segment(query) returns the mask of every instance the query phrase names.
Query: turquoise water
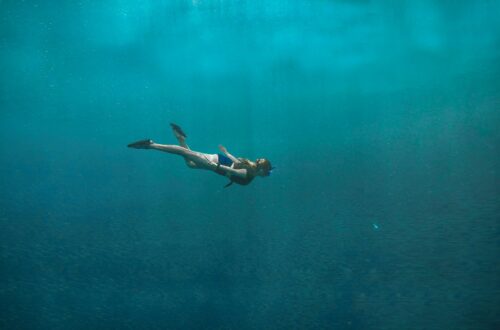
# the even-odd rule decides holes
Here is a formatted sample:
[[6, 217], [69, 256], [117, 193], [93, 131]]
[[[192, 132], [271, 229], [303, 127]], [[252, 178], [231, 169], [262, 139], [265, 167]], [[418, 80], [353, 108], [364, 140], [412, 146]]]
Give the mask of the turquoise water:
[[[0, 329], [494, 329], [500, 327], [499, 241], [500, 195], [500, 64], [500, 4], [496, 1], [260, 1], [154, 1], [98, 0], [94, 1], [0, 1], [0, 302]], [[238, 157], [268, 158], [277, 168], [270, 178], [257, 178], [250, 186], [222, 188], [228, 181], [213, 173], [188, 169], [180, 157], [156, 151], [127, 149], [126, 144], [146, 137], [165, 144], [176, 142], [168, 123], [182, 125], [192, 149], [215, 154], [220, 143]]]

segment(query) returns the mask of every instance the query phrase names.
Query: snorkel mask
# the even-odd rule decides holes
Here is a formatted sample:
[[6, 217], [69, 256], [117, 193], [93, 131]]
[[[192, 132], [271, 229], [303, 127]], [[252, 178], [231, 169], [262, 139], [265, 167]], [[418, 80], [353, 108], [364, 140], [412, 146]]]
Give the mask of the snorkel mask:
[[264, 176], [270, 176], [272, 172], [275, 167], [272, 167], [270, 162], [266, 159], [258, 159], [256, 163], [260, 170], [264, 172]]
[[276, 167], [270, 167], [272, 168], [268, 171], [266, 176], [270, 176], [271, 175], [273, 171]]

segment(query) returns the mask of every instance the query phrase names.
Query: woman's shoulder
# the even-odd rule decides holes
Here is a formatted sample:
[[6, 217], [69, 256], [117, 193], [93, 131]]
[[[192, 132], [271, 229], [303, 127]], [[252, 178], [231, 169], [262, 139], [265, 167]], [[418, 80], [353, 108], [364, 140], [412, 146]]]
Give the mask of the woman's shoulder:
[[234, 164], [234, 168], [241, 169], [248, 169], [253, 167], [251, 161], [245, 158], [236, 158], [240, 161], [239, 162]]

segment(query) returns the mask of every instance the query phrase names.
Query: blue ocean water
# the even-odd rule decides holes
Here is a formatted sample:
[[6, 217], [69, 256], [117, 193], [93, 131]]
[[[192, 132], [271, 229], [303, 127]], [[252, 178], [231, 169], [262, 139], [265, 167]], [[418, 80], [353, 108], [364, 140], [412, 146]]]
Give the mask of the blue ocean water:
[[[26, 1], [0, 1], [0, 329], [500, 329], [500, 153], [500, 5], [499, 1], [237, 0], [154, 0]], [[187, 134], [190, 148], [215, 154], [220, 143], [238, 157], [269, 158], [277, 170], [268, 178], [256, 178], [251, 185], [222, 188], [228, 181], [213, 173], [189, 169], [180, 157], [156, 151], [127, 149], [126, 144], [146, 137], [165, 144], [176, 143], [168, 123], [177, 122]]]

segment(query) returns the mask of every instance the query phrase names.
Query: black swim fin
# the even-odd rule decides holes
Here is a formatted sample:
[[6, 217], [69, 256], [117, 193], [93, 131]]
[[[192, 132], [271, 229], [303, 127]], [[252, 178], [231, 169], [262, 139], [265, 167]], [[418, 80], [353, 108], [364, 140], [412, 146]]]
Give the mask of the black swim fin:
[[129, 144], [128, 147], [130, 148], [143, 149], [147, 149], [153, 142], [153, 141], [149, 139], [144, 139], [146, 140], [142, 140]]
[[170, 123], [171, 126], [175, 133], [179, 135], [184, 138], [187, 138], [187, 136], [183, 131], [180, 126], [177, 125], [173, 123]]

